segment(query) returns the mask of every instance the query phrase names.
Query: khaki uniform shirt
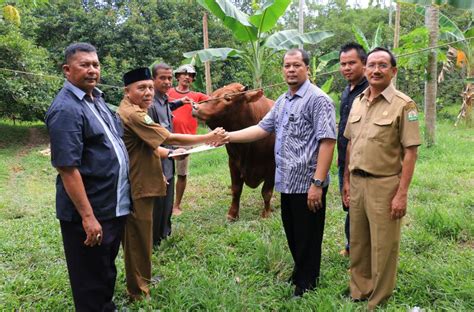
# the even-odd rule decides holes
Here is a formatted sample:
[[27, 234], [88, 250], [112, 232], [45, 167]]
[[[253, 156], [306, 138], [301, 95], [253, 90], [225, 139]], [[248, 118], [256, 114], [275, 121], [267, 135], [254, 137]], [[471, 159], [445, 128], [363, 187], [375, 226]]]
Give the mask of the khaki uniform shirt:
[[418, 115], [416, 105], [412, 99], [396, 89], [391, 83], [371, 104], [368, 100], [369, 92], [369, 87], [355, 99], [350, 113], [344, 135], [347, 139], [351, 140], [351, 148], [349, 166], [349, 170], [359, 169], [377, 176], [391, 176], [401, 173], [404, 152], [404, 148], [421, 144], [419, 129]]
[[163, 177], [163, 173], [160, 158], [154, 154], [154, 150], [160, 146], [169, 136], [170, 132], [155, 122], [148, 116], [146, 111], [142, 110], [138, 105], [134, 105], [126, 99], [123, 99], [117, 111], [121, 119], [124, 126], [124, 135], [123, 139], [129, 154], [130, 168], [130, 179], [131, 183], [132, 199], [137, 199], [145, 197], [163, 196], [166, 195], [166, 184]]

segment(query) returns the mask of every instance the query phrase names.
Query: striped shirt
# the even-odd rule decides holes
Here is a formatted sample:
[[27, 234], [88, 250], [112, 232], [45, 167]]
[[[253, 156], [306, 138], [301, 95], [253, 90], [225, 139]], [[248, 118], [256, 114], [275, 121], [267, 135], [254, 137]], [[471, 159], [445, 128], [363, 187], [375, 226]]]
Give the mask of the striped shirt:
[[[307, 80], [293, 96], [289, 91], [279, 97], [271, 111], [260, 121], [259, 126], [267, 132], [276, 132], [275, 153], [276, 168], [275, 175], [275, 189], [279, 192], [289, 194], [300, 194], [307, 193], [316, 169], [320, 139], [336, 139], [335, 108], [330, 98], [321, 90]], [[324, 185], [329, 185], [329, 173]]]

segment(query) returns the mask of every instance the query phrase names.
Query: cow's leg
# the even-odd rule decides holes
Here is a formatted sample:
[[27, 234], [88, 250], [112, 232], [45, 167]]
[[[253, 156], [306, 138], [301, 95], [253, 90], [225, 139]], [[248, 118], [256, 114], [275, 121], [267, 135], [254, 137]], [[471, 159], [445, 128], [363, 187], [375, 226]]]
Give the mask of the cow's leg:
[[243, 187], [244, 182], [240, 171], [236, 165], [231, 162], [233, 161], [229, 159], [229, 166], [231, 178], [231, 183], [232, 201], [231, 205], [227, 214], [227, 219], [230, 221], [234, 221], [238, 220], [239, 216], [240, 199]]
[[264, 202], [264, 208], [261, 213], [261, 218], [265, 218], [269, 217], [272, 211], [272, 209], [270, 205], [271, 198], [273, 193], [274, 184], [274, 180], [273, 178], [271, 179], [266, 179], [262, 187], [261, 192]]

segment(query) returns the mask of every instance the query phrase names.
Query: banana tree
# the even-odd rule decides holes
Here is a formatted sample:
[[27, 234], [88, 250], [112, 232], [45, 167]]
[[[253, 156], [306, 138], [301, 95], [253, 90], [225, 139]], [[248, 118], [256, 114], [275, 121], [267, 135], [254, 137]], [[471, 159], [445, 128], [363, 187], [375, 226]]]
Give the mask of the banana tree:
[[197, 2], [207, 10], [216, 16], [227, 28], [231, 30], [234, 38], [242, 43], [242, 49], [227, 48], [218, 48], [201, 50], [188, 52], [183, 54], [185, 58], [196, 58], [203, 62], [208, 61], [224, 60], [229, 57], [235, 57], [242, 58], [247, 65], [252, 74], [254, 88], [261, 87], [263, 76], [274, 55], [280, 51], [303, 44], [316, 44], [327, 38], [331, 37], [334, 34], [327, 32], [312, 32], [300, 34], [297, 29], [285, 30], [271, 33], [275, 27], [279, 18], [284, 14], [292, 0], [268, 0], [251, 16], [244, 13], [228, 0], [198, 0]]
[[352, 25], [352, 32], [353, 32], [357, 42], [358, 43], [368, 52], [377, 47], [381, 46], [382, 42], [382, 25], [383, 24], [379, 23], [377, 28], [373, 39], [372, 42], [369, 42], [364, 34], [361, 29], [354, 25]]

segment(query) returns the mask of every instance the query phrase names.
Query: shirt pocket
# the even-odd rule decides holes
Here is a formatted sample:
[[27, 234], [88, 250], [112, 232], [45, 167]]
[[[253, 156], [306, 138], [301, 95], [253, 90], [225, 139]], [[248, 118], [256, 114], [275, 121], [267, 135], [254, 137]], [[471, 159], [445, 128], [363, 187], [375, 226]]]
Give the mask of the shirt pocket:
[[373, 122], [372, 128], [368, 136], [369, 139], [382, 142], [387, 142], [390, 137], [390, 135], [392, 132], [393, 119], [383, 118], [385, 119], [378, 119]]
[[358, 134], [360, 130], [360, 126], [361, 122], [360, 123], [362, 116], [360, 115], [351, 115], [348, 117], [348, 121], [346, 125], [346, 130], [349, 125], [350, 132], [349, 133], [352, 138], [356, 137]]
[[291, 115], [289, 118], [288, 122], [289, 126], [289, 132], [291, 136], [298, 138], [304, 138], [310, 130], [311, 123], [304, 115], [296, 116]]
[[107, 146], [107, 138], [106, 140], [107, 135], [105, 129], [106, 125], [101, 124], [98, 120], [90, 119], [84, 128], [83, 132], [84, 138], [84, 143], [93, 144], [106, 144]]

